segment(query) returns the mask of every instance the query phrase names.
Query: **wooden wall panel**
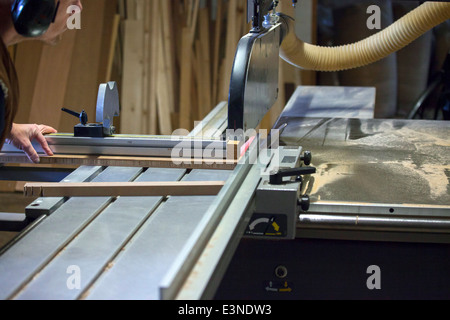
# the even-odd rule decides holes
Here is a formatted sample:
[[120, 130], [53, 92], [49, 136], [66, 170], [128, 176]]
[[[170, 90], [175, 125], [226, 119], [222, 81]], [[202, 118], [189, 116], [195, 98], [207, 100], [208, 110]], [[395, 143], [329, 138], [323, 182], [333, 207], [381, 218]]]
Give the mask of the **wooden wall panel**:
[[[87, 110], [90, 122], [95, 122], [95, 107], [99, 85], [110, 80], [118, 82], [121, 102], [121, 116], [115, 122], [121, 133], [148, 134], [171, 134], [176, 128], [192, 129], [195, 121], [202, 120], [219, 102], [227, 100], [231, 70], [238, 41], [250, 29], [245, 20], [245, 1], [231, 0], [176, 0], [159, 1], [137, 0], [83, 0], [82, 30], [68, 30], [60, 44], [53, 48], [34, 41], [24, 42], [15, 47], [13, 51], [19, 75], [22, 95], [17, 122], [42, 122], [53, 126], [61, 132], [72, 132], [77, 119], [61, 112], [63, 106], [78, 111]], [[299, 72], [292, 72], [292, 68], [283, 65], [281, 85], [287, 82], [299, 84]], [[285, 104], [284, 99], [274, 110], [275, 114]], [[270, 126], [276, 115], [271, 114], [266, 126]]]
[[[108, 42], [112, 37], [108, 36], [112, 33], [111, 26], [111, 22], [114, 18], [114, 11], [111, 11], [109, 6], [114, 6], [114, 0], [90, 0], [88, 1], [83, 1], [82, 26], [81, 30], [74, 31], [76, 35], [71, 64], [64, 103], [65, 107], [80, 111], [85, 110], [88, 114], [90, 122], [96, 122], [96, 104], [99, 85], [105, 81], [107, 71], [106, 67], [108, 64], [108, 50], [110, 46]], [[77, 124], [77, 119], [68, 115], [61, 116], [59, 126], [59, 130], [65, 132], [73, 132], [73, 126]]]

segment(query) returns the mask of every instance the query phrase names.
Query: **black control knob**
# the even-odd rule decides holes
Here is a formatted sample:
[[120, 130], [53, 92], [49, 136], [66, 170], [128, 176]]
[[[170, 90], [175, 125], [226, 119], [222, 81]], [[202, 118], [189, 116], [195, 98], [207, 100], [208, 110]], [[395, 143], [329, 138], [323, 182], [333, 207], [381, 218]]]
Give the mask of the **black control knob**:
[[308, 166], [311, 164], [312, 160], [312, 153], [309, 151], [305, 151], [303, 156], [300, 158], [304, 163], [307, 167]]
[[310, 197], [307, 195], [302, 195], [298, 200], [298, 204], [300, 208], [303, 212], [307, 212], [309, 210], [310, 206]]

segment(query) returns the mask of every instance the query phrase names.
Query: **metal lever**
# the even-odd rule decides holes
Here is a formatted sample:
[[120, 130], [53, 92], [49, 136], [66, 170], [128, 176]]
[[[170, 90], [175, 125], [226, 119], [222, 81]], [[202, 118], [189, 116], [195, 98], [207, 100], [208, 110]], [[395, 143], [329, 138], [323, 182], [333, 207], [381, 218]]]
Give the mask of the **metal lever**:
[[65, 108], [60, 109], [64, 112], [65, 112], [78, 118], [79, 118], [81, 124], [84, 126], [87, 124], [88, 120], [88, 116], [84, 109], [81, 113], [80, 113], [70, 110], [66, 108]]
[[285, 177], [300, 176], [305, 175], [312, 174], [316, 173], [316, 168], [312, 167], [300, 167], [298, 168], [281, 170], [277, 172], [270, 175], [270, 184], [273, 185], [279, 185], [283, 184], [283, 178]]

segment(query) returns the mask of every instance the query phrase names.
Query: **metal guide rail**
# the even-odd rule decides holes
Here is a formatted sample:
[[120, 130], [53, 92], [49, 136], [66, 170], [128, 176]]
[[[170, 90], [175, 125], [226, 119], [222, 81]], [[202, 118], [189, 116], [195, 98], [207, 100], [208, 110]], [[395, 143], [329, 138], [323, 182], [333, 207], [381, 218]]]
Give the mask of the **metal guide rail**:
[[[40, 174], [33, 178], [32, 171], [37, 171], [35, 165], [31, 170], [23, 166], [16, 168], [12, 168], [11, 164], [29, 164], [27, 157], [19, 150], [11, 145], [4, 145], [0, 154], [0, 163], [9, 164], [2, 168], [0, 179], [8, 179], [11, 175], [29, 177], [23, 181], [36, 181], [46, 172], [54, 174], [60, 172], [59, 176], [67, 172], [69, 168], [50, 169], [44, 165], [54, 165], [74, 167], [84, 166], [131, 166], [154, 167], [179, 167], [191, 169], [208, 167], [210, 169], [217, 169], [232, 170], [236, 165], [239, 154], [236, 142], [225, 140], [223, 136], [227, 123], [226, 118], [228, 107], [226, 101], [217, 105], [205, 119], [198, 123], [192, 132], [181, 130], [170, 136], [140, 135], [113, 135], [102, 137], [86, 137], [73, 134], [55, 134], [46, 136], [47, 143], [54, 153], [55, 157], [46, 157], [42, 147], [36, 142], [32, 145], [41, 156]], [[182, 162], [176, 161], [172, 159], [178, 159]]]
[[[75, 137], [71, 134], [53, 134], [45, 137], [49, 145], [55, 154], [64, 154], [75, 155], [79, 154], [90, 155], [132, 156], [143, 156], [170, 157], [174, 155], [174, 149], [179, 148], [179, 152], [190, 150], [191, 146], [203, 150], [207, 148], [217, 151], [217, 155], [212, 154], [210, 158], [223, 158], [225, 155], [218, 151], [226, 152], [226, 148], [227, 142], [217, 138], [201, 138], [181, 136], [148, 136], [118, 135], [102, 138], [97, 138]], [[5, 153], [18, 153], [17, 149], [10, 145], [5, 145], [1, 151]], [[39, 154], [44, 154], [43, 150], [36, 142], [33, 146]]]

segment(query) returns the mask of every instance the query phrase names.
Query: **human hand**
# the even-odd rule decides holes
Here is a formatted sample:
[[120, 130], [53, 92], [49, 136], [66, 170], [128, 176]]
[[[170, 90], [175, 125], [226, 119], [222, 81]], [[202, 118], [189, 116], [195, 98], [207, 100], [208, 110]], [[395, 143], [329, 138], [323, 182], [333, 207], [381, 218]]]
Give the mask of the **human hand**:
[[32, 145], [32, 141], [35, 140], [40, 144], [44, 151], [49, 157], [54, 155], [52, 151], [49, 147], [44, 135], [47, 134], [57, 133], [57, 130], [51, 127], [45, 125], [27, 124], [17, 124], [13, 123], [13, 125], [8, 138], [7, 138], [6, 142], [13, 145], [17, 148], [24, 151], [25, 153], [32, 162], [37, 164], [41, 161], [38, 154]]

